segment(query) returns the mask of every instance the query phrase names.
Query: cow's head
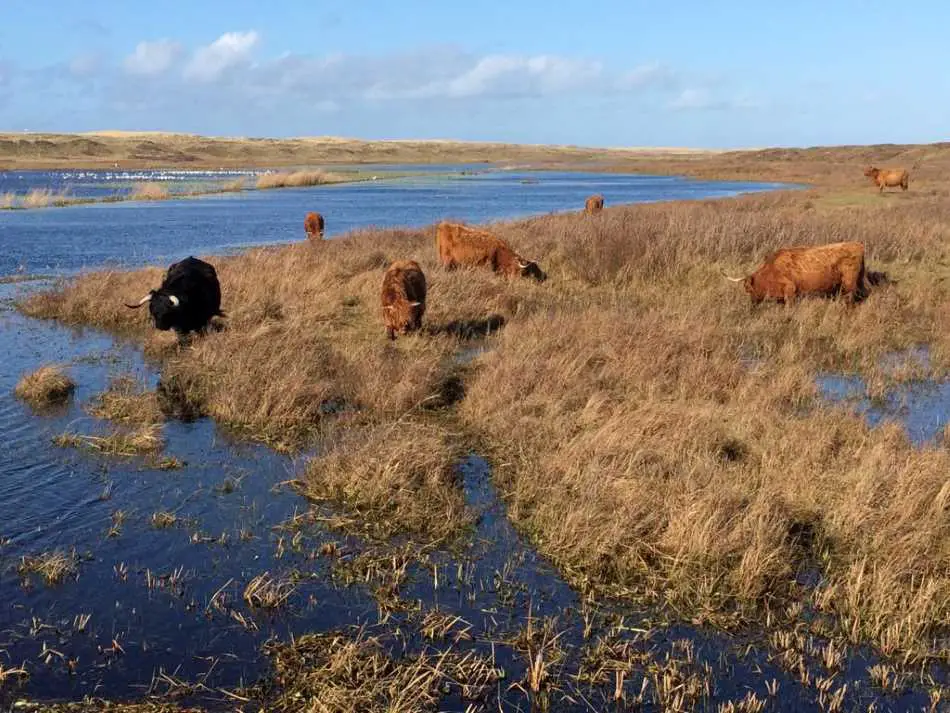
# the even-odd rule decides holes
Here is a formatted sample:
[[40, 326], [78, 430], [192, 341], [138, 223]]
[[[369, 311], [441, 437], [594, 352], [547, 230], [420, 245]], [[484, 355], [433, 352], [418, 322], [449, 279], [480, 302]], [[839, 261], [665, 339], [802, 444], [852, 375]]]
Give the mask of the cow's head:
[[546, 274], [538, 265], [535, 261], [523, 261], [519, 259], [518, 264], [520, 275], [523, 277], [529, 277], [533, 278], [539, 282], [544, 282], [547, 278]]
[[136, 309], [148, 303], [151, 316], [157, 329], [162, 330], [172, 329], [179, 320], [181, 302], [179, 298], [162, 290], [152, 290], [136, 304], [126, 304], [127, 308]]
[[756, 272], [746, 277], [732, 277], [721, 270], [720, 271], [723, 277], [731, 282], [742, 283], [746, 292], [755, 299], [759, 296], [760, 291], [760, 286], [756, 284]]
[[879, 169], [872, 166], [868, 166], [863, 173], [867, 177], [874, 177], [879, 173]]

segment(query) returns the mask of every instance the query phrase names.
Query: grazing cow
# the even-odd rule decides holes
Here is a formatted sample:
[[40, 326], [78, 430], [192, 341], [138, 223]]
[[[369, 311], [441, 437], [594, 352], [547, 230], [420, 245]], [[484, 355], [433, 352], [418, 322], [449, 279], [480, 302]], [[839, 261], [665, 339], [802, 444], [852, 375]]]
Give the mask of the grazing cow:
[[190, 332], [205, 331], [213, 316], [224, 316], [220, 309], [221, 294], [219, 281], [214, 266], [192, 256], [169, 266], [159, 289], [150, 291], [137, 304], [126, 304], [128, 308], [136, 309], [147, 303], [156, 328], [163, 330], [174, 329], [180, 337]]
[[909, 182], [909, 172], [904, 169], [880, 169], [870, 166], [864, 171], [864, 175], [869, 178], [878, 188], [881, 193], [885, 187], [899, 187], [904, 191], [908, 190]]
[[309, 239], [322, 239], [324, 234], [325, 221], [321, 213], [315, 212], [310, 212], [306, 215], [304, 223], [306, 234]]
[[397, 332], [404, 334], [421, 328], [426, 305], [426, 279], [418, 263], [411, 260], [403, 260], [392, 263], [384, 274], [381, 293], [381, 300], [383, 319], [389, 339], [394, 340]]
[[590, 215], [596, 214], [602, 211], [604, 207], [604, 197], [599, 194], [588, 197], [585, 203], [585, 214]]
[[736, 278], [723, 274], [729, 281], [742, 282], [753, 303], [757, 304], [767, 299], [787, 303], [796, 297], [810, 294], [827, 295], [846, 294], [852, 303], [863, 299], [867, 294], [864, 244], [858, 242], [843, 242], [819, 246], [783, 248], [769, 255], [762, 266], [749, 276]]
[[483, 267], [488, 266], [495, 272], [510, 277], [520, 276], [533, 278], [542, 283], [547, 277], [535, 261], [526, 260], [519, 255], [504, 241], [489, 232], [472, 228], [461, 224], [447, 223], [443, 222], [437, 227], [436, 244], [440, 260], [446, 269], [452, 269], [459, 266]]

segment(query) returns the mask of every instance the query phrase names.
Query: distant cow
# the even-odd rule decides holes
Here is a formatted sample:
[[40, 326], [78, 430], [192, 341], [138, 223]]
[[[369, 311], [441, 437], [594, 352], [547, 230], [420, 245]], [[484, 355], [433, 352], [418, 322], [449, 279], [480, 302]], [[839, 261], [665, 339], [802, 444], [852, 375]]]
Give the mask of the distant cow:
[[224, 316], [220, 309], [221, 294], [219, 281], [214, 266], [192, 256], [169, 266], [159, 289], [150, 291], [137, 304], [126, 304], [128, 308], [136, 309], [147, 303], [156, 328], [163, 330], [174, 329], [179, 335], [206, 330], [213, 316]]
[[426, 279], [418, 263], [411, 260], [393, 262], [384, 274], [381, 293], [381, 300], [383, 319], [389, 339], [394, 340], [397, 332], [404, 334], [420, 329], [426, 305]]
[[516, 253], [506, 242], [489, 232], [454, 223], [442, 223], [437, 227], [436, 242], [440, 261], [447, 270], [460, 266], [480, 267], [489, 266], [494, 272], [510, 277], [520, 276], [534, 278], [541, 283], [548, 277], [534, 261], [526, 260]]
[[753, 303], [757, 304], [767, 299], [787, 303], [796, 297], [810, 294], [821, 295], [846, 294], [851, 302], [861, 301], [867, 294], [864, 244], [857, 242], [842, 242], [820, 246], [783, 248], [769, 255], [762, 266], [752, 274], [744, 278], [725, 277], [734, 282], [742, 282]]
[[322, 239], [324, 234], [325, 221], [323, 215], [317, 212], [310, 212], [306, 215], [304, 223], [306, 234], [309, 239]]
[[899, 187], [905, 192], [909, 186], [909, 172], [904, 169], [880, 169], [870, 166], [864, 171], [864, 175], [869, 178], [878, 188], [881, 193], [885, 187]]
[[585, 204], [585, 214], [592, 215], [596, 214], [602, 211], [604, 207], [604, 197], [598, 194], [597, 195], [593, 195], [587, 198]]

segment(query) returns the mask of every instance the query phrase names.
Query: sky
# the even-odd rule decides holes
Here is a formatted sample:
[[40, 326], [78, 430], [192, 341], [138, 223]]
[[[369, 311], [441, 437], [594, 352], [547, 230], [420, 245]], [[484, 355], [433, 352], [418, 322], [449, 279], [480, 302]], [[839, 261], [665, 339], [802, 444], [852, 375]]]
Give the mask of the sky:
[[356, 0], [170, 0], [148, 3], [119, 0], [4, 0], [0, 32], [0, 130], [76, 132], [108, 129], [177, 131], [222, 136], [340, 136], [373, 139], [433, 138], [608, 146], [746, 147], [928, 142], [946, 140], [950, 134], [950, 4], [935, 0], [899, 3], [876, 0], [716, 0], [467, 0], [463, 2]]

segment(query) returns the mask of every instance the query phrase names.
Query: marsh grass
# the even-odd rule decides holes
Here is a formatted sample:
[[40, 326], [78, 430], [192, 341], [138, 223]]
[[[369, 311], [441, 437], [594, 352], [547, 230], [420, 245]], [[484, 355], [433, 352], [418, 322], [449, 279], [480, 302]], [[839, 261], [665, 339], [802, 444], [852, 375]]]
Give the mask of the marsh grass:
[[338, 632], [304, 635], [287, 644], [271, 644], [266, 648], [273, 661], [276, 680], [281, 688], [268, 709], [282, 712], [300, 710], [302, 704], [327, 713], [405, 713], [434, 710], [446, 692], [458, 692], [467, 701], [484, 700], [501, 676], [487, 659], [471, 654], [461, 655], [453, 651], [425, 652], [417, 656], [397, 658], [389, 653], [385, 642], [360, 630], [354, 633]]
[[441, 428], [416, 420], [406, 419], [390, 424], [342, 432], [331, 439], [324, 456], [311, 461], [301, 487], [303, 494], [314, 500], [329, 500], [343, 508], [351, 517], [349, 522], [358, 524], [361, 534], [378, 539], [387, 539], [396, 534], [410, 532], [430, 540], [448, 538], [472, 523], [457, 485], [454, 466], [459, 454], [448, 432]]
[[59, 447], [78, 448], [117, 457], [127, 457], [156, 454], [165, 446], [160, 424], [148, 424], [130, 430], [123, 428], [114, 429], [104, 435], [87, 435], [69, 432], [54, 436], [53, 443]]
[[[786, 603], [808, 603], [850, 640], [873, 643], [885, 654], [944, 656], [950, 608], [947, 507], [950, 452], [944, 447], [915, 448], [897, 423], [872, 429], [845, 407], [823, 404], [814, 382], [819, 373], [859, 374], [877, 395], [907, 380], [944, 378], [950, 366], [950, 203], [925, 191], [854, 206], [822, 206], [825, 189], [696, 202], [607, 207], [597, 220], [559, 214], [490, 226], [550, 274], [543, 286], [475, 271], [442, 272], [435, 259], [433, 230], [362, 230], [322, 245], [259, 249], [216, 260], [229, 326], [181, 349], [121, 305], [159, 282], [160, 269], [90, 274], [23, 303], [28, 314], [110, 329], [139, 339], [162, 364], [162, 375], [210, 416], [246, 436], [289, 450], [319, 444], [302, 487], [311, 498], [342, 503], [351, 526], [379, 536], [416, 531], [438, 539], [468, 520], [460, 493], [445, 466], [472, 441], [493, 459], [493, 477], [507, 501], [509, 516], [578, 588], [661, 602], [694, 621], [731, 625], [757, 616], [777, 617]], [[748, 297], [718, 273], [750, 273], [776, 247], [844, 241], [864, 241], [870, 269], [887, 272], [897, 282], [879, 287], [858, 307], [820, 298], [750, 309]], [[392, 259], [419, 259], [431, 285], [423, 333], [387, 344], [378, 311], [378, 292], [383, 270]], [[468, 347], [458, 324], [483, 324], [498, 316], [490, 347], [461, 368], [454, 357]], [[929, 362], [895, 368], [893, 355], [927, 346]], [[808, 572], [818, 572], [814, 587], [798, 583]]]
[[42, 208], [54, 205], [63, 205], [68, 204], [69, 200], [65, 193], [57, 193], [50, 189], [41, 189], [37, 188], [29, 191], [24, 195], [20, 202], [20, 206], [27, 209], [34, 208]]
[[14, 392], [16, 397], [26, 402], [35, 409], [44, 409], [57, 405], [65, 403], [73, 393], [76, 385], [73, 379], [59, 367], [54, 365], [46, 365], [20, 379], [15, 387]]
[[288, 172], [272, 172], [264, 173], [258, 176], [255, 184], [257, 189], [267, 189], [291, 187], [304, 187], [334, 183], [338, 183], [347, 180], [344, 175], [323, 171], [311, 171], [301, 170]]
[[272, 576], [268, 571], [254, 577], [246, 586], [242, 596], [249, 606], [261, 609], [276, 609], [285, 606], [298, 587], [293, 579], [287, 576]]
[[129, 426], [144, 427], [162, 423], [163, 415], [155, 392], [147, 389], [145, 385], [131, 375], [121, 375], [111, 379], [107, 390], [97, 395], [91, 403], [86, 406], [86, 410], [94, 417]]
[[133, 185], [127, 199], [140, 201], [147, 200], [166, 200], [172, 195], [167, 186], [161, 183], [152, 181], [153, 182], [138, 182]]
[[66, 579], [77, 575], [79, 558], [75, 551], [67, 552], [60, 550], [55, 550], [34, 555], [22, 557], [17, 570], [22, 577], [27, 577], [31, 575], [37, 575], [47, 584], [51, 586], [61, 583]]

